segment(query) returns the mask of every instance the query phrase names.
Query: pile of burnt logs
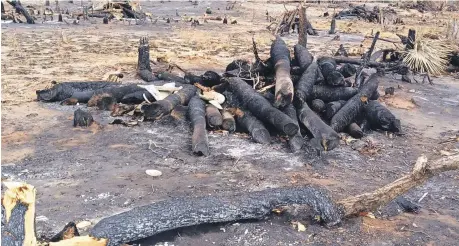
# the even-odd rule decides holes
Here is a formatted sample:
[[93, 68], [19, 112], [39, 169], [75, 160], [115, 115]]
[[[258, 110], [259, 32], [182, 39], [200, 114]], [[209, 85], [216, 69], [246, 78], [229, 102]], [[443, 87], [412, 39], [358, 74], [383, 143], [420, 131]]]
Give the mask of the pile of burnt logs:
[[378, 6], [374, 6], [372, 9], [367, 7], [364, 5], [360, 5], [356, 6], [352, 4], [350, 4], [348, 9], [343, 10], [336, 14], [335, 13], [335, 18], [337, 19], [356, 18], [365, 20], [369, 22], [384, 24], [403, 24], [403, 22], [397, 15], [396, 11], [392, 8], [389, 7], [381, 8]]
[[[133, 115], [147, 121], [156, 121], [168, 115], [179, 115], [175, 111], [187, 111], [188, 118], [191, 123], [191, 149], [194, 154], [206, 156], [210, 154], [207, 131], [224, 130], [230, 133], [236, 131], [248, 133], [254, 142], [268, 144], [275, 140], [277, 136], [287, 137], [290, 149], [295, 152], [301, 149], [306, 143], [319, 151], [330, 151], [338, 146], [341, 138], [339, 133], [344, 132], [355, 138], [360, 138], [369, 130], [381, 130], [401, 133], [400, 121], [385, 107], [377, 101], [379, 96], [378, 89], [380, 75], [376, 73], [368, 76], [361, 70], [362, 66], [348, 63], [338, 66], [339, 62], [332, 57], [322, 57], [315, 59], [308, 49], [298, 44], [293, 48], [293, 59], [285, 42], [278, 35], [271, 45], [270, 59], [263, 61], [258, 55], [255, 43], [253, 45], [256, 61], [253, 63], [241, 60], [234, 61], [228, 65], [224, 74], [209, 71], [200, 76], [188, 72], [182, 77], [165, 71], [153, 73], [150, 65], [149, 46], [146, 38], [140, 38], [138, 73], [141, 78], [153, 85], [162, 85], [166, 82], [175, 82], [173, 93], [161, 98], [141, 84], [124, 85], [119, 83], [99, 81], [89, 82], [67, 82], [56, 84], [50, 89], [37, 91], [37, 100], [67, 104], [86, 103], [101, 110], [117, 111], [121, 108], [139, 109]], [[93, 121], [92, 117], [80, 110], [75, 113], [74, 126], [89, 126]], [[141, 107], [127, 106], [130, 104], [141, 104]], [[355, 80], [360, 80], [356, 85]]]

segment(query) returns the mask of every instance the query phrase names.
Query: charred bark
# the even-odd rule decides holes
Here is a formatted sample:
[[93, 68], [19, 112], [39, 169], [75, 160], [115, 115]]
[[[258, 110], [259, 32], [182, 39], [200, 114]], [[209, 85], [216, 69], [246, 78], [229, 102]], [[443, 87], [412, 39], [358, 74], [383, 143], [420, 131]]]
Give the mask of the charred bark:
[[239, 98], [240, 102], [244, 104], [243, 106], [249, 110], [255, 116], [262, 121], [270, 124], [276, 128], [280, 133], [290, 136], [294, 136], [298, 131], [299, 127], [291, 118], [272, 106], [267, 99], [266, 99], [246, 83], [239, 78], [229, 78], [228, 80], [231, 91]]
[[377, 101], [369, 101], [364, 107], [365, 116], [369, 123], [372, 129], [376, 130], [381, 129], [379, 130], [389, 131], [397, 133], [401, 132], [401, 125], [400, 120], [395, 117], [387, 108], [382, 105]]
[[319, 116], [310, 109], [307, 103], [298, 103], [297, 108], [298, 117], [300, 121], [310, 131], [314, 138], [311, 141], [312, 145], [318, 150], [321, 151], [323, 150], [328, 151], [332, 150], [338, 146], [340, 138], [338, 134], [329, 126], [321, 120]]
[[356, 74], [356, 70], [355, 66], [345, 63], [347, 64], [342, 65], [339, 71], [343, 76], [344, 78], [348, 78]]
[[[332, 59], [334, 59], [336, 63], [347, 63], [357, 65], [362, 65], [364, 61], [362, 60], [364, 59], [359, 59], [344, 57], [332, 57]], [[367, 66], [375, 68], [382, 67], [386, 66], [382, 63], [371, 61], [370, 60], [367, 64]]]
[[352, 123], [348, 126], [347, 127], [347, 133], [354, 138], [359, 139], [363, 137], [364, 135], [364, 133], [360, 127], [356, 123]]
[[325, 191], [311, 186], [304, 187], [293, 187], [269, 189], [261, 191], [225, 196], [218, 195], [192, 198], [177, 198], [161, 201], [148, 205], [140, 207], [103, 219], [91, 230], [90, 235], [99, 238], [108, 238], [108, 246], [119, 245], [155, 235], [161, 232], [182, 227], [208, 223], [227, 222], [251, 219], [262, 219], [271, 213], [274, 208], [297, 204], [310, 206], [314, 212], [318, 216], [328, 225], [335, 225], [341, 221], [342, 211], [336, 207]]
[[154, 97], [146, 90], [144, 91], [138, 91], [124, 95], [122, 99], [118, 102], [125, 104], [139, 104], [147, 100], [150, 102], [154, 102], [156, 101]]
[[249, 112], [241, 110], [242, 109], [232, 109], [233, 112], [235, 116], [237, 124], [244, 130], [248, 132], [250, 135], [253, 141], [257, 143], [266, 144], [270, 143], [271, 139], [269, 132], [260, 120], [259, 120]]
[[33, 17], [29, 14], [27, 10], [21, 5], [20, 1], [7, 1], [9, 4], [15, 8], [16, 12], [22, 14], [26, 19], [28, 24], [35, 24]]
[[358, 89], [357, 88], [349, 87], [332, 87], [321, 85], [314, 85], [313, 88], [312, 98], [324, 100], [322, 101], [327, 102], [342, 100], [347, 100], [351, 98], [358, 93]]
[[316, 82], [318, 70], [318, 64], [314, 61], [306, 70], [302, 75], [296, 84], [295, 91], [295, 97], [303, 102], [307, 102], [312, 100], [313, 98], [313, 89], [314, 85]]
[[290, 53], [285, 43], [280, 36], [276, 36], [276, 40], [272, 44], [270, 53], [273, 60], [274, 68], [276, 73], [275, 96], [276, 99], [274, 105], [277, 107], [284, 107], [291, 103], [293, 99], [293, 83], [290, 76]]
[[190, 120], [193, 131], [192, 136], [192, 152], [197, 155], [202, 156], [202, 155], [207, 156], [210, 154], [206, 126], [205, 114], [206, 106], [203, 100], [199, 98], [200, 97], [196, 95], [191, 98], [188, 107], [188, 116]]
[[334, 18], [332, 18], [330, 29], [329, 34], [334, 34], [336, 33], [335, 28], [336, 30], [336, 19]]
[[305, 49], [307, 46], [307, 33], [306, 28], [307, 24], [306, 9], [303, 5], [300, 5], [299, 11], [299, 15], [298, 34], [299, 32], [298, 41], [298, 45], [300, 45], [304, 47]]
[[[89, 107], [102, 105], [103, 104], [107, 104], [108, 106], [111, 101], [115, 103], [119, 102], [127, 95], [138, 92], [147, 93], [146, 89], [133, 84], [129, 85], [121, 86], [115, 86], [99, 89], [95, 91], [91, 97], [87, 102]], [[102, 108], [106, 108], [104, 105]], [[106, 99], [111, 98], [113, 99]]]
[[233, 116], [229, 111], [225, 110], [224, 110], [222, 114], [223, 121], [222, 124], [222, 129], [226, 130], [230, 132], [234, 132], [236, 129], [236, 122]]
[[176, 82], [184, 84], [188, 84], [188, 81], [184, 78], [173, 74], [168, 72], [161, 72], [157, 74], [157, 78], [161, 80]]
[[310, 52], [309, 53], [308, 49], [303, 46], [299, 44], [298, 44], [294, 46], [294, 56], [298, 63], [301, 69], [300, 70], [300, 74], [302, 74], [313, 62], [314, 58]]
[[76, 98], [80, 102], [87, 102], [97, 90], [112, 88], [121, 85], [119, 84], [102, 81], [95, 81], [91, 82], [64, 82], [57, 84], [55, 84], [52, 88], [43, 90], [36, 90], [37, 100], [40, 101], [51, 102], [62, 101], [69, 98]]
[[330, 125], [335, 131], [340, 132], [345, 129], [345, 127], [352, 123], [359, 114], [362, 113], [364, 105], [369, 99], [374, 92], [378, 88], [379, 80], [379, 74], [372, 74], [369, 79], [362, 87], [358, 93], [354, 96], [335, 114], [331, 120]]
[[144, 114], [145, 120], [157, 120], [163, 116], [168, 114], [172, 111], [175, 106], [180, 105], [184, 105], [188, 104], [189, 100], [196, 94], [197, 88], [192, 85], [183, 85], [183, 88], [177, 92], [166, 97], [165, 99], [157, 101], [151, 104], [145, 105], [142, 106], [141, 110]]
[[138, 74], [144, 81], [149, 82], [156, 80], [155, 76], [152, 73], [151, 65], [150, 64], [150, 60], [149, 45], [147, 37], [142, 37], [139, 42], [140, 42], [138, 50]]
[[335, 60], [332, 58], [325, 57], [321, 57], [317, 62], [325, 79], [326, 84], [330, 85], [331, 86], [344, 86], [345, 84], [344, 78], [342, 74], [336, 70], [337, 65], [336, 64]]
[[[300, 150], [304, 144], [305, 141], [304, 140], [301, 134], [300, 130], [298, 130], [297, 134], [293, 136], [289, 137], [288, 143], [290, 150], [294, 153]], [[296, 111], [296, 108], [291, 104], [290, 104], [283, 109], [283, 112], [296, 122], [298, 125], [298, 119]]]
[[222, 126], [223, 120], [222, 116], [218, 109], [215, 106], [211, 105], [207, 105], [206, 110], [206, 114], [207, 126], [210, 128], [216, 128]]

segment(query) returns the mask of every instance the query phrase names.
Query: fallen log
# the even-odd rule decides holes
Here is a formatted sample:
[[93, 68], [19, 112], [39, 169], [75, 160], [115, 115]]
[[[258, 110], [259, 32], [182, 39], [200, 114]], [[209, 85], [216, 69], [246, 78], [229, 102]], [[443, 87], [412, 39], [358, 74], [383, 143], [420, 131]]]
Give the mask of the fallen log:
[[267, 99], [266, 99], [245, 82], [239, 78], [231, 77], [233, 78], [228, 78], [228, 81], [230, 89], [236, 96], [243, 105], [246, 108], [255, 116], [262, 121], [269, 124], [273, 126], [281, 133], [289, 136], [293, 136], [298, 132], [299, 126], [291, 118], [272, 106]]
[[340, 132], [347, 126], [352, 123], [359, 114], [362, 113], [364, 105], [369, 99], [374, 92], [378, 88], [379, 80], [379, 75], [376, 73], [371, 75], [367, 82], [363, 85], [358, 93], [350, 99], [347, 102], [331, 119], [330, 125], [335, 131]]
[[50, 89], [40, 90], [36, 90], [37, 99], [38, 101], [53, 102], [62, 101], [69, 98], [76, 98], [80, 102], [87, 102], [97, 90], [111, 88], [116, 86], [120, 86], [120, 84], [110, 82], [102, 81], [92, 81], [90, 82], [64, 82], [56, 84]]
[[207, 126], [210, 128], [216, 128], [222, 126], [223, 120], [221, 113], [219, 111], [215, 106], [211, 105], [207, 105], [206, 108], [206, 114]]
[[298, 63], [301, 69], [300, 70], [300, 74], [302, 74], [313, 62], [314, 58], [310, 52], [309, 53], [308, 49], [303, 46], [299, 44], [298, 44], [294, 46], [294, 56]]
[[[87, 102], [88, 107], [91, 107], [100, 105], [111, 105], [108, 103], [112, 102], [115, 103], [119, 102], [127, 95], [138, 92], [147, 93], [148, 91], [144, 88], [138, 86], [134, 84], [122, 86], [115, 86], [99, 89], [93, 92], [92, 96]], [[79, 100], [83, 97], [78, 98], [78, 102], [85, 102]], [[104, 106], [102, 106], [102, 108], [107, 108]], [[109, 108], [104, 110], [110, 110]]]
[[307, 47], [307, 32], [306, 28], [307, 24], [306, 9], [303, 4], [300, 4], [299, 10], [299, 14], [298, 33], [298, 45], [300, 45], [305, 48]]
[[147, 37], [142, 37], [139, 42], [140, 42], [138, 50], [138, 74], [143, 81], [150, 82], [156, 80], [155, 76], [152, 73], [151, 65], [150, 64], [150, 60], [149, 45]]
[[226, 130], [230, 132], [234, 132], [236, 129], [236, 124], [235, 120], [233, 116], [229, 111], [225, 110], [224, 110], [222, 114], [223, 121], [222, 124], [222, 129]]
[[36, 190], [34, 186], [27, 184], [16, 182], [3, 182], [3, 184], [7, 189], [4, 194], [1, 201], [2, 207], [1, 245], [6, 246], [18, 246], [16, 245], [32, 246], [37, 245], [37, 241], [35, 233], [35, 202]]
[[78, 110], [74, 111], [74, 115], [73, 126], [75, 127], [79, 126], [84, 127], [89, 127], [94, 121], [92, 116], [88, 111], [84, 111], [81, 109], [76, 109]]
[[295, 91], [295, 97], [303, 102], [307, 102], [312, 100], [313, 98], [313, 89], [315, 82], [316, 84], [318, 69], [319, 71], [318, 65], [315, 61], [308, 66], [308, 68], [303, 73], [300, 78], [296, 84]]
[[324, 57], [320, 57], [317, 62], [323, 75], [325, 79], [326, 84], [330, 85], [331, 86], [344, 86], [345, 84], [344, 78], [342, 74], [336, 70], [337, 65], [336, 64], [335, 60], [332, 58]]
[[[288, 142], [289, 147], [292, 152], [293, 153], [294, 153], [300, 150], [304, 144], [304, 139], [301, 134], [300, 130], [300, 128], [295, 136], [289, 137]], [[298, 125], [298, 119], [296, 111], [296, 108], [291, 104], [283, 108], [283, 112], [296, 122]]]
[[196, 94], [197, 88], [193, 85], [183, 85], [183, 88], [177, 92], [166, 97], [165, 99], [157, 101], [153, 103], [141, 106], [141, 110], [144, 114], [145, 120], [157, 120], [163, 116], [168, 114], [173, 110], [175, 106], [180, 105], [184, 105], [188, 104], [189, 100]]
[[341, 222], [341, 211], [337, 208], [324, 190], [309, 186], [304, 187], [293, 187], [269, 189], [261, 191], [238, 194], [230, 196], [222, 196], [216, 195], [193, 198], [189, 197], [177, 198], [156, 202], [152, 204], [140, 207], [103, 219], [89, 232], [92, 237], [108, 239], [108, 246], [115, 246], [152, 236], [161, 232], [177, 228], [207, 223], [225, 222], [252, 219], [261, 219], [270, 214], [275, 208], [297, 204], [309, 205], [317, 216], [319, 216], [327, 225], [333, 225]]
[[319, 114], [323, 113], [325, 111], [326, 107], [325, 103], [322, 100], [318, 99], [314, 99], [311, 103], [311, 109], [315, 112]]
[[389, 131], [397, 133], [402, 132], [400, 120], [395, 117], [389, 110], [377, 101], [370, 100], [364, 107], [365, 116], [369, 123], [371, 128], [374, 130], [379, 130]]
[[184, 84], [188, 84], [189, 82], [184, 78], [173, 74], [165, 71], [157, 74], [157, 78], [161, 80], [176, 82]]
[[273, 62], [276, 75], [275, 94], [275, 101], [274, 105], [277, 107], [284, 107], [291, 103], [293, 99], [293, 84], [292, 80], [290, 76], [290, 53], [285, 43], [280, 36], [276, 36], [275, 40], [272, 44], [270, 54]]
[[8, 3], [15, 8], [16, 12], [22, 14], [26, 19], [28, 24], [35, 24], [35, 22], [33, 18], [28, 12], [21, 4], [20, 1], [9, 1], [7, 0]]
[[299, 121], [310, 131], [314, 138], [311, 141], [311, 143], [317, 150], [322, 151], [322, 150], [327, 151], [333, 150], [335, 148], [339, 145], [340, 136], [329, 126], [323, 122], [321, 118], [309, 108], [309, 106], [305, 103], [296, 102], [297, 112]]
[[135, 92], [124, 95], [119, 102], [125, 104], [139, 104], [143, 102], [143, 101], [154, 102], [157, 100], [146, 90], [144, 91], [135, 91]]
[[346, 104], [346, 101], [344, 100], [340, 100], [338, 101], [330, 102], [326, 104], [325, 109], [325, 118], [329, 120], [331, 120], [334, 115]]
[[203, 100], [198, 97], [200, 96], [194, 95], [190, 100], [188, 107], [188, 116], [190, 120], [193, 131], [192, 136], [192, 152], [197, 155], [202, 156], [202, 155], [207, 156], [210, 154], [207, 133], [206, 129], [205, 112], [205, 108], [206, 106]]
[[320, 99], [325, 102], [328, 102], [342, 100], [348, 100], [358, 93], [358, 89], [353, 87], [331, 87], [323, 85], [314, 85], [313, 88], [312, 94], [312, 98], [316, 99]]
[[237, 124], [244, 130], [249, 133], [253, 141], [257, 143], [266, 144], [270, 143], [271, 139], [269, 132], [260, 120], [259, 120], [249, 112], [236, 108], [232, 108], [231, 111], [234, 115], [236, 119]]
[[363, 137], [364, 135], [364, 133], [360, 127], [360, 126], [355, 123], [351, 123], [347, 128], [346, 130], [349, 135], [354, 138], [359, 139]]

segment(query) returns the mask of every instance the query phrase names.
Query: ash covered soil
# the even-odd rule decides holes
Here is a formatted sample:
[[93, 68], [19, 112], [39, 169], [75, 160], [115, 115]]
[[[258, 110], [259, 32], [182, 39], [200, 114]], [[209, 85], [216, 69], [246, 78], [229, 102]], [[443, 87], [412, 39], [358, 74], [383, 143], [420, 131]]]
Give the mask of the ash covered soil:
[[[88, 108], [100, 126], [86, 129], [73, 128], [73, 111], [83, 106], [64, 106], [34, 102], [34, 91], [49, 86], [51, 81], [100, 80], [108, 72], [120, 70], [126, 75], [122, 83], [141, 82], [135, 77], [138, 39], [143, 36], [150, 36], [151, 56], [165, 56], [183, 67], [198, 72], [208, 70], [222, 71], [229, 62], [237, 58], [252, 58], [250, 38], [253, 32], [259, 44], [261, 56], [268, 57], [270, 43], [263, 11], [255, 11], [260, 5], [247, 3], [230, 11], [224, 11], [226, 2], [213, 2], [208, 5], [237, 19], [239, 24], [222, 27], [220, 23], [211, 21], [195, 28], [189, 27], [189, 23], [156, 24], [130, 25], [121, 22], [102, 25], [102, 19], [94, 19], [98, 23], [83, 22], [79, 25], [40, 23], [35, 25], [9, 24], [2, 26], [2, 179], [25, 181], [37, 187], [37, 235], [43, 237], [49, 237], [61, 230], [68, 221], [89, 221], [93, 224], [104, 217], [136, 207], [172, 197], [240, 193], [274, 187], [311, 184], [323, 186], [337, 199], [370, 191], [388, 183], [409, 172], [418, 156], [425, 153], [430, 159], [440, 158], [440, 152], [459, 148], [459, 143], [444, 141], [459, 132], [459, 82], [450, 76], [434, 78], [435, 85], [404, 83], [387, 75], [380, 87], [381, 94], [387, 86], [395, 86], [395, 97], [380, 98], [401, 121], [405, 135], [395, 136], [379, 132], [373, 132], [360, 141], [350, 143], [342, 142], [339, 148], [319, 156], [307, 149], [296, 154], [289, 153], [286, 142], [273, 136], [271, 145], [254, 144], [245, 134], [224, 135], [215, 131], [209, 134], [211, 153], [209, 157], [193, 156], [190, 149], [191, 135], [188, 123], [165, 119], [155, 122], [142, 122], [139, 126], [129, 127], [107, 124], [113, 120], [109, 113]], [[423, 208], [419, 214], [398, 213], [393, 203], [375, 213], [377, 218], [361, 217], [346, 220], [336, 228], [325, 228], [300, 211], [293, 211], [280, 217], [273, 215], [261, 221], [237, 222], [190, 227], [164, 233], [137, 243], [146, 245], [238, 245], [456, 245], [459, 237], [459, 173], [447, 172], [408, 192], [405, 196], [415, 201], [427, 194], [420, 203]], [[157, 16], [174, 16], [176, 7], [180, 13], [203, 14], [207, 5], [201, 4], [196, 7], [188, 3], [158, 3], [146, 6]], [[340, 44], [324, 31], [317, 37], [310, 37], [308, 41], [313, 55], [328, 54], [330, 47], [338, 48]], [[346, 45], [359, 47], [364, 35], [343, 33], [341, 39]], [[299, 232], [292, 227], [291, 221], [299, 221], [306, 225], [306, 232]], [[162, 172], [161, 177], [151, 177], [145, 174], [146, 169], [156, 169]], [[283, 11], [282, 5], [269, 4], [268, 9]], [[313, 25], [325, 21], [311, 13]], [[294, 34], [284, 38], [292, 45], [298, 37]]]

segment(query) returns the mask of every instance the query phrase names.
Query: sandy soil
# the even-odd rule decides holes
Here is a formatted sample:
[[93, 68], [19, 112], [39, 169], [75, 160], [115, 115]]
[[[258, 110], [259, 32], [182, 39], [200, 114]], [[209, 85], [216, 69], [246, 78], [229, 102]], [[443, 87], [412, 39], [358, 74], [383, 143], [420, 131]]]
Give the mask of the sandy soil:
[[[151, 56], [165, 58], [195, 72], [208, 70], [223, 71], [226, 65], [235, 58], [253, 58], [251, 51], [251, 38], [254, 33], [263, 57], [268, 57], [271, 36], [266, 29], [265, 10], [275, 15], [285, 10], [282, 5], [245, 3], [230, 11], [224, 10], [227, 2], [213, 2], [195, 7], [189, 3], [148, 2], [144, 7], [159, 17], [174, 17], [176, 7], [181, 14], [201, 15], [209, 4], [220, 15], [227, 14], [238, 21], [237, 25], [224, 26], [213, 20], [193, 29], [188, 23], [167, 24], [161, 19], [155, 24], [131, 25], [119, 21], [102, 26], [102, 20], [96, 19], [76, 25], [50, 23], [2, 25], [2, 179], [27, 181], [38, 189], [37, 214], [38, 235], [48, 238], [70, 221], [97, 221], [102, 218], [131, 208], [171, 197], [243, 192], [290, 185], [314, 184], [326, 187], [336, 199], [369, 191], [396, 179], [409, 171], [419, 155], [424, 153], [430, 158], [439, 158], [440, 150], [449, 151], [459, 148], [459, 144], [443, 141], [459, 132], [459, 83], [450, 76], [434, 78], [435, 85], [407, 84], [388, 75], [379, 88], [396, 87], [396, 96], [380, 99], [401, 119], [406, 136], [395, 136], [374, 132], [362, 141], [373, 141], [376, 147], [359, 152], [353, 149], [356, 144], [343, 144], [337, 149], [319, 157], [307, 150], [297, 154], [288, 153], [286, 143], [274, 138], [271, 145], [254, 144], [243, 134], [225, 136], [215, 132], [209, 135], [212, 155], [206, 158], [193, 156], [189, 148], [190, 134], [187, 123], [164, 120], [152, 123], [148, 121], [131, 128], [108, 124], [113, 118], [106, 112], [89, 109], [101, 126], [88, 129], [72, 128], [73, 111], [80, 106], [64, 106], [34, 102], [36, 90], [50, 86], [50, 81], [72, 81], [101, 80], [111, 71], [123, 71], [123, 83], [140, 82], [135, 73], [139, 37], [150, 37]], [[137, 243], [147, 245], [237, 245], [456, 245], [459, 237], [459, 173], [448, 171], [405, 195], [415, 201], [427, 193], [421, 203], [423, 210], [417, 215], [394, 212], [394, 203], [376, 213], [377, 219], [362, 217], [347, 220], [338, 227], [329, 229], [316, 224], [306, 215], [274, 216], [258, 221], [198, 226], [164, 233]], [[332, 54], [341, 42], [358, 53], [362, 43], [367, 48], [368, 39], [363, 37], [382, 27], [356, 20], [338, 21], [341, 41], [332, 41], [334, 35], [327, 35], [329, 19], [320, 16], [324, 11], [334, 12], [332, 7], [318, 6], [307, 9], [313, 25], [323, 30], [318, 37], [309, 37], [308, 43], [313, 54]], [[385, 28], [384, 36], [391, 38], [394, 31], [404, 33], [412, 25], [419, 25], [433, 14], [420, 15], [413, 11], [400, 10], [401, 14], [411, 17], [407, 25]], [[306, 232], [298, 232], [291, 227], [291, 220], [300, 221], [307, 226]], [[159, 169], [164, 175], [154, 178], [146, 175], [145, 169]], [[441, 33], [445, 27], [433, 21], [428, 27]], [[284, 37], [290, 45], [297, 41], [296, 33]], [[66, 4], [69, 9], [77, 9], [79, 5]], [[150, 140], [158, 146], [149, 149]], [[378, 47], [388, 46], [381, 42]]]

